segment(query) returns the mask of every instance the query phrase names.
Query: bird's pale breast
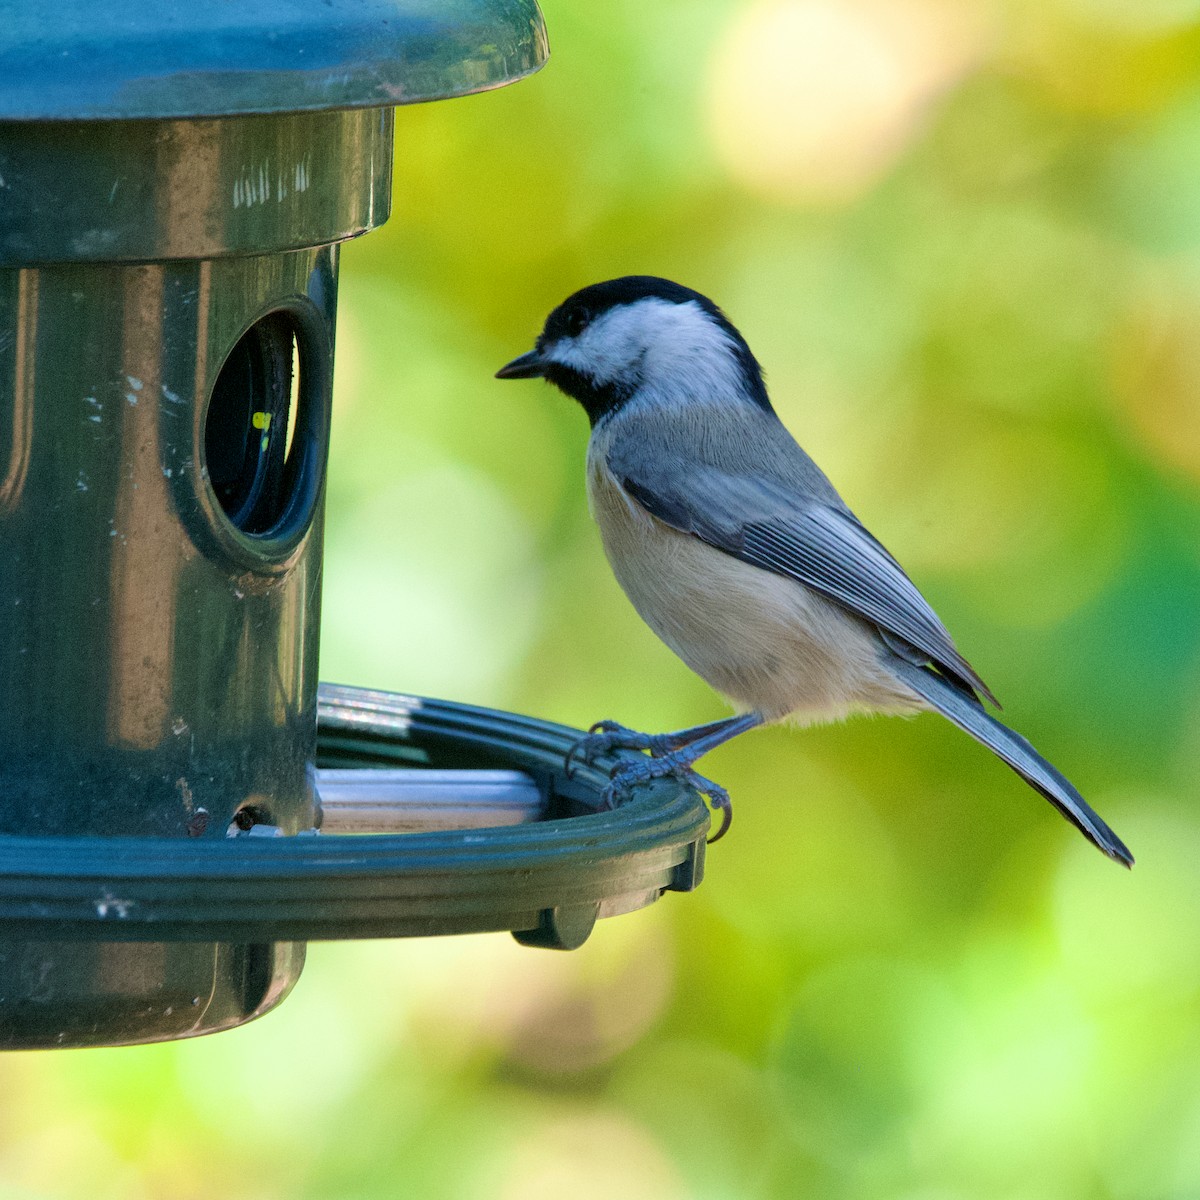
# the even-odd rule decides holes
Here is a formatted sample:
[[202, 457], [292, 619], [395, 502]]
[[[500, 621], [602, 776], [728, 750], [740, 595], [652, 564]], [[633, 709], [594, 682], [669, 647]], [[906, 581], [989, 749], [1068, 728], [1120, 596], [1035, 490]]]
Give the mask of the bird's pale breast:
[[646, 623], [689, 667], [740, 707], [761, 711], [772, 721], [789, 715], [803, 723], [839, 718], [857, 710], [914, 710], [923, 704], [880, 665], [878, 636], [868, 625], [797, 581], [746, 564], [649, 516], [624, 490], [606, 466], [601, 445], [588, 454], [588, 495], [610, 563], [622, 588]]

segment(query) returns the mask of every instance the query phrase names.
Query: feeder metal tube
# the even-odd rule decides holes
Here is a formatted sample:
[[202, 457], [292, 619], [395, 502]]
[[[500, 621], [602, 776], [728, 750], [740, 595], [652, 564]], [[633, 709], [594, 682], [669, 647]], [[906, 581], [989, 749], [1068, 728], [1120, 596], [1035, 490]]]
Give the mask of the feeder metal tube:
[[398, 769], [323, 769], [316, 771], [322, 832], [341, 834], [423, 832], [516, 825], [539, 820], [545, 815], [547, 804], [545, 795], [530, 775], [518, 770]]

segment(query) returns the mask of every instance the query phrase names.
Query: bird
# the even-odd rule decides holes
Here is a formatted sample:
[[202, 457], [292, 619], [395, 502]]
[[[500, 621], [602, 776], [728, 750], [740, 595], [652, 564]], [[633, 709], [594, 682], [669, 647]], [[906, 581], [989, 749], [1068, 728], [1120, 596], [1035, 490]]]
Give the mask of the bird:
[[613, 573], [640, 616], [679, 658], [731, 703], [736, 715], [675, 732], [648, 735], [608, 720], [595, 723], [567, 757], [587, 761], [616, 749], [646, 752], [618, 757], [604, 796], [609, 803], [641, 782], [670, 775], [686, 780], [705, 796], [723, 819], [714, 841], [728, 830], [733, 808], [726, 790], [695, 772], [695, 761], [719, 745], [757, 726], [786, 721], [803, 726], [865, 712], [911, 714], [934, 710], [998, 756], [1106, 855], [1130, 868], [1132, 853], [1060, 771], [984, 706], [999, 703], [897, 561], [863, 525], [781, 421], [768, 396], [762, 368], [741, 333], [714, 302], [695, 290], [657, 276], [629, 275], [590, 285], [573, 293], [548, 315], [532, 349], [498, 369], [497, 379], [544, 379], [581, 405], [591, 423], [585, 464], [588, 501]]

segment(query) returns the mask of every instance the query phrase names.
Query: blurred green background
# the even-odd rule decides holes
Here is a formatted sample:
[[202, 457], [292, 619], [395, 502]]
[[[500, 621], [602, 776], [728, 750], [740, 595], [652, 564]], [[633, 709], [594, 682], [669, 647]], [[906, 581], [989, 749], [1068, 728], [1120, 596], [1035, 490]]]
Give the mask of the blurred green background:
[[907, 566], [1022, 730], [1069, 774], [1139, 856], [1132, 875], [1107, 862], [989, 754], [934, 717], [749, 734], [705, 761], [738, 803], [733, 835], [713, 849], [702, 890], [605, 923], [575, 955], [522, 950], [504, 936], [314, 947], [297, 993], [264, 1022], [189, 1045], [0, 1056], [0, 1198], [345, 1198], [993, 1200], [1158, 1200], [1200, 1197], [1200, 818], [1195, 803], [1200, 714], [1200, 5], [1196, 0], [618, 0], [599, 6], [544, 0], [554, 57], [541, 75], [497, 93], [397, 112], [396, 211], [387, 227], [345, 249], [328, 522], [322, 677], [499, 706], [583, 726], [600, 716], [659, 731], [722, 716], [722, 704], [643, 628], [611, 578], [583, 500], [584, 415], [547, 386], [493, 382], [494, 368], [528, 348], [547, 311], [575, 287], [630, 271], [663, 274], [706, 292], [725, 308], [765, 365], [778, 411], [868, 525]]

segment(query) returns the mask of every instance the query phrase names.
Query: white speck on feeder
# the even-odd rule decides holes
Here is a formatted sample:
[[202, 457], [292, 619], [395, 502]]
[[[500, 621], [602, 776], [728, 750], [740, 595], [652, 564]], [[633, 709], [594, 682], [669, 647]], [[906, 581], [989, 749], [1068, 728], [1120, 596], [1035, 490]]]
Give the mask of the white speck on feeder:
[[116, 898], [110, 893], [106, 891], [100, 898], [95, 901], [95, 907], [97, 915], [102, 918], [107, 918], [110, 912], [119, 919], [124, 919], [128, 917], [130, 909], [136, 905], [135, 901]]

